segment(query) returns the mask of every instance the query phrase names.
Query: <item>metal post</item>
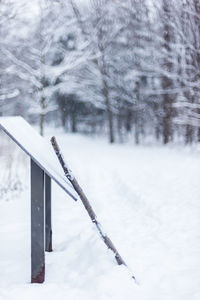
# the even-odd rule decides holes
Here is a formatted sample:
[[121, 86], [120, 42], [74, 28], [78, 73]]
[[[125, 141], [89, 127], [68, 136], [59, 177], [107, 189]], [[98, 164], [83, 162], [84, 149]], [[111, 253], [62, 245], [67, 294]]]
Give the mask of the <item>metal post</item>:
[[45, 272], [45, 262], [44, 239], [44, 172], [31, 158], [31, 283], [40, 283], [44, 282]]
[[52, 251], [52, 233], [51, 216], [51, 179], [45, 172], [45, 251], [50, 252]]

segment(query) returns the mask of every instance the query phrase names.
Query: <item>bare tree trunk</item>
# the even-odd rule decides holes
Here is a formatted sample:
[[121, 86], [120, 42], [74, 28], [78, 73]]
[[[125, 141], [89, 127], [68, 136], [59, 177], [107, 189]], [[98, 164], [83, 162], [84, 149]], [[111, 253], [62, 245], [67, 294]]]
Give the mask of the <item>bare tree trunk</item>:
[[44, 134], [44, 115], [42, 114], [40, 114], [40, 135], [43, 136]]
[[120, 110], [119, 111], [117, 117], [117, 124], [118, 134], [119, 142], [122, 143], [123, 143], [123, 139], [122, 126], [122, 116]]
[[44, 80], [42, 77], [41, 82], [42, 86], [40, 92], [41, 96], [40, 101], [40, 107], [41, 111], [40, 116], [40, 135], [42, 135], [43, 137], [44, 133], [44, 126], [45, 116], [43, 110], [44, 110], [46, 106], [45, 105], [44, 89]]
[[[101, 74], [103, 90], [102, 91], [105, 100], [106, 110], [108, 121], [109, 141], [110, 143], [114, 143], [115, 141], [114, 129], [113, 122], [113, 115], [112, 108], [109, 95], [109, 88], [107, 82], [107, 75], [105, 57], [104, 58], [105, 50], [105, 46], [103, 41], [104, 37], [104, 35], [102, 32], [102, 28], [100, 28], [97, 34], [98, 44], [99, 51], [101, 52], [101, 63], [100, 65], [98, 59], [93, 59], [94, 64], [96, 65], [98, 69]], [[72, 7], [73, 10], [76, 17], [81, 30], [86, 39], [87, 39], [87, 34], [84, 27], [81, 17], [81, 15], [77, 6], [73, 0], [70, 0]]]
[[62, 127], [65, 128], [66, 122], [66, 116], [65, 112], [61, 111], [61, 117]]
[[[169, 143], [172, 137], [172, 110], [170, 97], [169, 95], [165, 95], [164, 98], [163, 111], [164, 109], [163, 126], [163, 143], [165, 144]], [[166, 80], [166, 77], [165, 79], [162, 80]], [[164, 85], [163, 86], [164, 88]]]
[[193, 140], [193, 126], [189, 125], [186, 125], [186, 128], [185, 141], [186, 144], [191, 144]]
[[[163, 119], [163, 143], [166, 144], [171, 140], [172, 140], [173, 133], [172, 124], [173, 110], [172, 103], [173, 105], [173, 100], [172, 95], [168, 94], [167, 91], [166, 92], [163, 96], [163, 110], [164, 114]], [[163, 46], [165, 51], [166, 51], [166, 55], [170, 56], [171, 52], [170, 44], [172, 41], [172, 36], [171, 29], [168, 22], [167, 17], [169, 18], [171, 15], [171, 3], [166, 0], [162, 0], [163, 2], [164, 23], [163, 30], [163, 36], [164, 42]], [[163, 76], [162, 80], [162, 84], [163, 90], [168, 90], [173, 87], [173, 83], [171, 79], [167, 76]], [[166, 68], [168, 72], [172, 71], [173, 65], [170, 61], [170, 60], [168, 56], [164, 59], [163, 63], [163, 67]]]
[[[113, 120], [113, 115], [112, 111], [109, 97], [108, 90], [107, 82], [106, 82], [105, 78], [103, 78], [103, 90], [103, 94], [105, 98], [106, 108], [108, 120], [109, 136], [109, 141], [110, 143], [114, 143], [115, 141], [114, 135]], [[103, 77], [104, 77], [104, 75], [103, 73], [102, 76]]]

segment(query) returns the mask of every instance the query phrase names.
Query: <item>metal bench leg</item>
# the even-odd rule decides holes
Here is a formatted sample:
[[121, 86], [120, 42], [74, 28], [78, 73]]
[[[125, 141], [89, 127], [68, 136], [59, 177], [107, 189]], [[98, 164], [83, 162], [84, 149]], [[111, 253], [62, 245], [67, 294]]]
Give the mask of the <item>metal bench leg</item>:
[[44, 172], [31, 158], [31, 283], [43, 283], [45, 276], [45, 262], [44, 239]]
[[52, 251], [52, 233], [51, 216], [51, 179], [46, 173], [45, 175], [45, 251], [50, 252]]

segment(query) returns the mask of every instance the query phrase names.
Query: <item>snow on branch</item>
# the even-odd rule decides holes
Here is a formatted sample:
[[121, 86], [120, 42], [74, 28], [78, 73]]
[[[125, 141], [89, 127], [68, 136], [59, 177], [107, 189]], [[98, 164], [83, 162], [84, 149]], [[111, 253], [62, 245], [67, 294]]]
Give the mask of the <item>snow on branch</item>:
[[6, 93], [3, 89], [1, 90], [0, 91], [0, 100], [3, 101], [7, 99], [11, 99], [17, 97], [20, 93], [18, 89], [16, 89], [10, 92], [6, 91]]
[[200, 109], [200, 104], [196, 103], [182, 102], [178, 102], [174, 104], [174, 107], [179, 108], [187, 108], [196, 109]]
[[23, 69], [25, 71], [32, 76], [37, 77], [35, 78], [39, 77], [40, 74], [39, 74], [38, 70], [33, 69], [32, 67], [16, 57], [15, 55], [8, 50], [6, 49], [1, 49], [2, 52], [6, 55], [7, 55], [8, 58], [19, 67]]
[[28, 113], [31, 115], [46, 115], [47, 113], [52, 112], [58, 109], [58, 105], [52, 105], [48, 107], [44, 108], [42, 108], [38, 105], [39, 106], [34, 105], [33, 107], [28, 110]]

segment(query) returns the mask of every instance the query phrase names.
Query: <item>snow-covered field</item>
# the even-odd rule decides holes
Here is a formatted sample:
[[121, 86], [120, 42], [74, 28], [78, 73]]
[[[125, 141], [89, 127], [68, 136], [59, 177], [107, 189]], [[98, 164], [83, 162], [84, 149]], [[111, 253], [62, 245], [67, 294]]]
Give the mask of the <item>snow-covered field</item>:
[[[80, 201], [74, 202], [57, 186], [53, 184], [53, 243], [54, 253], [46, 253], [46, 280], [44, 284], [30, 284], [30, 207], [29, 184], [29, 160], [18, 150], [14, 147], [10, 150], [0, 151], [0, 182], [6, 179], [13, 171], [7, 174], [11, 167], [15, 170], [14, 177], [19, 176], [18, 185], [22, 178], [23, 191], [15, 194], [15, 189], [8, 193], [2, 192], [0, 202], [0, 300], [30, 300], [34, 299], [63, 300], [178, 300], [200, 300], [200, 152], [183, 149], [155, 146], [109, 145], [104, 141], [85, 137], [78, 135], [70, 135], [58, 134], [57, 138], [66, 159], [77, 178], [84, 189], [104, 229], [111, 238], [137, 279], [138, 284], [134, 283], [125, 267], [117, 266], [112, 254], [100, 239], [96, 230], [92, 224]], [[9, 151], [14, 157], [14, 162], [8, 154]]]

